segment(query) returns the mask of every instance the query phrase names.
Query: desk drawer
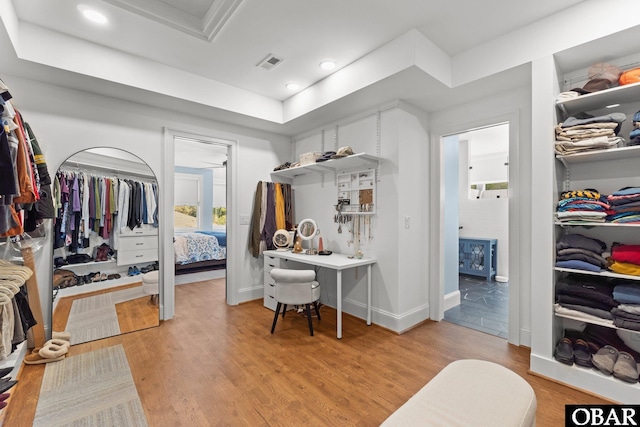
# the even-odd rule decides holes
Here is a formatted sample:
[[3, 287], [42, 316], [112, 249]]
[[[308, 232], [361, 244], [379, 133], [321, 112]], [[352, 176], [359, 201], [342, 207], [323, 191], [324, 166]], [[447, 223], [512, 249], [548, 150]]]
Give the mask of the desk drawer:
[[265, 273], [267, 273], [273, 269], [276, 268], [280, 268], [281, 263], [279, 258], [276, 258], [265, 256], [264, 261], [264, 269]]
[[273, 284], [275, 283], [269, 272], [265, 271], [263, 280], [265, 285], [268, 283]]
[[275, 297], [275, 284], [273, 283], [265, 283], [264, 288], [265, 297], [269, 296], [271, 297]]

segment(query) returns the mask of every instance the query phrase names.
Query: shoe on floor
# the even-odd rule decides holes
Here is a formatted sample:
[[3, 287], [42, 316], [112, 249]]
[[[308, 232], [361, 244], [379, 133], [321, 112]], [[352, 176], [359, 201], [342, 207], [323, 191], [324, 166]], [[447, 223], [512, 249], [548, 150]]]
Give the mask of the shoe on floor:
[[569, 365], [573, 365], [574, 362], [573, 345], [572, 341], [568, 338], [562, 338], [558, 343], [555, 349], [554, 354], [554, 358], [560, 362]]
[[1, 368], [0, 371], [0, 378], [3, 378], [9, 374], [13, 371], [13, 367], [9, 367], [5, 368]]
[[0, 382], [0, 393], [3, 393], [13, 387], [19, 381], [15, 380], [1, 379]]
[[627, 382], [634, 383], [638, 381], [638, 370], [637, 365], [633, 356], [626, 352], [620, 351], [613, 370], [613, 375], [617, 378]]
[[581, 339], [577, 339], [573, 345], [573, 350], [574, 360], [575, 364], [581, 366], [590, 368], [593, 367], [589, 345], [585, 341]]
[[618, 358], [619, 353], [617, 349], [610, 345], [605, 345], [597, 351], [597, 353], [592, 355], [592, 363], [596, 368], [602, 372], [607, 375], [611, 375], [614, 371], [614, 367]]
[[4, 401], [6, 400], [10, 397], [10, 393], [1, 393], [0, 396], [0, 401]]

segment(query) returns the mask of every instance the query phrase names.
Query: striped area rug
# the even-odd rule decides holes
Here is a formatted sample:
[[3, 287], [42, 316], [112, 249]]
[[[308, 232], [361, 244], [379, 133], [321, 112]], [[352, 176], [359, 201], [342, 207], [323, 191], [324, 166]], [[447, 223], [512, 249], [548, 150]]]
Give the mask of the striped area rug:
[[117, 345], [65, 358], [59, 362], [46, 364], [33, 426], [38, 427], [79, 426], [96, 427], [101, 426], [108, 427], [119, 426], [126, 427], [149, 426], [133, 380], [127, 358], [122, 345]]
[[128, 301], [146, 296], [140, 286], [130, 288], [83, 298], [73, 301], [65, 329], [71, 334], [71, 344], [78, 344], [121, 334], [115, 304]]

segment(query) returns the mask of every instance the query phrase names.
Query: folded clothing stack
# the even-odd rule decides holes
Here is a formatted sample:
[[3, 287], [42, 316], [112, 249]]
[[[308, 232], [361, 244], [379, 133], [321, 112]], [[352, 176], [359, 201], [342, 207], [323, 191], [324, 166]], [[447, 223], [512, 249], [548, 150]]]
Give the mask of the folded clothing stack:
[[621, 304], [612, 310], [613, 321], [615, 326], [636, 331], [640, 331], [640, 285], [634, 283], [622, 282], [615, 285], [613, 289], [613, 297]]
[[633, 128], [629, 136], [629, 142], [626, 144], [631, 146], [640, 145], [640, 111], [639, 111], [634, 114], [633, 123]]
[[604, 222], [610, 206], [607, 202], [606, 196], [602, 195], [595, 189], [587, 189], [583, 190], [575, 190], [563, 192], [557, 205], [556, 218], [561, 222], [569, 223], [584, 222]]
[[608, 268], [616, 273], [636, 276], [640, 276], [640, 245], [628, 245], [616, 243], [613, 243], [611, 250], [611, 262]]
[[575, 117], [573, 116], [568, 118], [563, 122], [558, 124], [555, 129], [556, 135], [555, 150], [557, 154], [564, 155], [593, 150], [599, 150], [611, 148], [615, 148], [624, 144], [624, 139], [618, 136], [622, 122], [627, 119], [624, 113], [613, 113], [595, 117], [585, 113], [581, 113]]
[[607, 210], [606, 220], [613, 223], [635, 223], [640, 222], [640, 187], [624, 187], [605, 198], [611, 207]]
[[613, 325], [613, 316], [611, 310], [619, 306], [619, 302], [614, 299], [613, 288], [607, 280], [595, 277], [591, 278], [587, 278], [577, 275], [570, 275], [556, 283], [556, 306], [555, 311], [559, 314], [569, 314], [576, 317], [590, 321], [596, 321], [601, 324], [610, 326]]
[[602, 255], [606, 249], [606, 244], [598, 239], [592, 238], [579, 234], [567, 234], [560, 237], [556, 244], [556, 267], [590, 271], [599, 272], [607, 267], [607, 261]]

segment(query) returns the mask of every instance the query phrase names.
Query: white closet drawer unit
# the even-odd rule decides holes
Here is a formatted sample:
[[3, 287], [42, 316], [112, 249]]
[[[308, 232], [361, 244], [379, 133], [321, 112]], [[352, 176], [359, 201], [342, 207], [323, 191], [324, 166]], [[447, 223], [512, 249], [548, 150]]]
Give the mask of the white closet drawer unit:
[[122, 239], [122, 235], [119, 242], [119, 251], [134, 251], [146, 249], [158, 249], [158, 236], [134, 236], [123, 238]]
[[117, 266], [129, 265], [152, 262], [158, 260], [158, 234], [141, 233], [137, 234], [119, 234], [119, 245], [117, 257]]
[[276, 268], [280, 268], [280, 259], [268, 256], [264, 256], [264, 306], [270, 309], [275, 311], [277, 304], [275, 300], [275, 284], [274, 280], [270, 277], [270, 271]]

